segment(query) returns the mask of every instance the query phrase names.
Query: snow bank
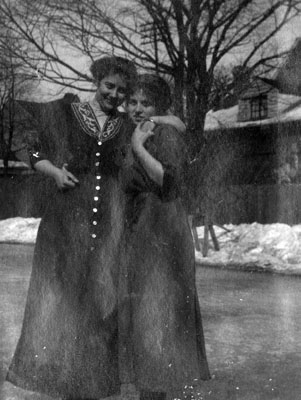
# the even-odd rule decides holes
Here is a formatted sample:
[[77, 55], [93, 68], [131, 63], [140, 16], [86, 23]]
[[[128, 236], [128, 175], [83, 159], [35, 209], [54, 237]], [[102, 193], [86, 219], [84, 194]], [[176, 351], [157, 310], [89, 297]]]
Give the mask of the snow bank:
[[4, 220], [0, 220], [0, 242], [10, 243], [31, 244], [35, 243], [38, 227], [39, 227], [40, 219], [36, 218], [27, 218], [15, 217], [17, 218], [12, 218]]
[[[275, 224], [265, 225], [254, 223], [253, 224], [229, 225], [225, 225], [226, 230], [216, 226], [214, 228], [220, 247], [219, 251], [214, 251], [211, 239], [209, 242], [209, 248], [208, 257], [203, 257], [200, 252], [196, 252], [196, 259], [199, 264], [216, 265], [227, 267], [235, 267], [243, 269], [249, 269], [278, 272], [287, 273], [301, 274], [301, 225], [291, 226], [279, 223]], [[203, 239], [203, 228], [197, 228], [198, 234], [201, 244]]]
[[[208, 257], [203, 257], [202, 253], [196, 251], [196, 259], [198, 264], [250, 270], [256, 270], [269, 271], [294, 274], [301, 274], [301, 225], [290, 226], [285, 224], [277, 224], [265, 225], [255, 223], [251, 224], [231, 225], [226, 225], [222, 228], [215, 225], [214, 229], [220, 246], [220, 251], [214, 251], [212, 240], [209, 240], [209, 248]], [[40, 219], [30, 218], [21, 218], [17, 217], [0, 221], [0, 242], [34, 244], [35, 242]], [[200, 242], [202, 246], [204, 230], [203, 227], [199, 227], [197, 230]]]

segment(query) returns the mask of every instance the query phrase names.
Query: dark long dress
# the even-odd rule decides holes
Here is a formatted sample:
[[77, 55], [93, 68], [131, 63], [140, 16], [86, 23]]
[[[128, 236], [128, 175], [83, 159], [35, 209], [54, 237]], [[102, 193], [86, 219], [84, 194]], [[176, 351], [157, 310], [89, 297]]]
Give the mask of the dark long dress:
[[126, 253], [125, 264], [120, 284], [123, 312], [119, 325], [125, 368], [122, 369], [124, 381], [133, 381], [140, 390], [172, 393], [183, 398], [185, 389], [200, 385], [200, 380], [205, 380], [210, 378], [207, 362], [199, 303], [195, 283], [195, 259], [193, 242], [185, 209], [182, 202], [184, 172], [187, 164], [187, 155], [184, 143], [179, 133], [172, 127], [166, 125], [156, 127], [155, 135], [146, 142], [146, 148], [164, 166], [163, 188], [152, 182], [136, 158], [130, 153], [128, 165], [123, 171], [123, 181], [128, 198], [127, 213]]
[[7, 380], [26, 389], [46, 393], [55, 397], [92, 398], [106, 397], [119, 391], [120, 384], [118, 362], [118, 277], [124, 216], [124, 202], [118, 179], [124, 141], [128, 133], [124, 117], [119, 115], [112, 116], [101, 131], [92, 110], [87, 103], [70, 105], [55, 101], [52, 106], [42, 112], [48, 123], [40, 126], [40, 143], [35, 144], [32, 154], [38, 160], [45, 158], [60, 166], [68, 162], [68, 168], [80, 181], [76, 188], [66, 191], [55, 191], [49, 202], [39, 228], [35, 249], [32, 272], [21, 335], [8, 373]]

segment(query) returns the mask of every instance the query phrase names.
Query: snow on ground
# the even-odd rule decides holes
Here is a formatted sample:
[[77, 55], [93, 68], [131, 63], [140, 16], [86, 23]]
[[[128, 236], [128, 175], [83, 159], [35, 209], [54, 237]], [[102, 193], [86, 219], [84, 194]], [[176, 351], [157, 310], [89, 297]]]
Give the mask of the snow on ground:
[[[301, 274], [301, 225], [290, 226], [285, 224], [276, 223], [278, 224], [265, 225], [255, 223], [251, 224], [229, 225], [222, 227], [215, 226], [214, 228], [220, 247], [219, 251], [214, 251], [211, 237], [209, 240], [209, 251], [207, 257], [203, 257], [201, 252], [196, 251], [196, 259], [198, 264], [252, 270], [257, 270], [296, 274]], [[40, 219], [17, 217], [0, 221], [0, 242], [9, 243], [34, 244], [35, 242]], [[203, 227], [199, 227], [197, 230], [201, 246], [203, 242]]]
[[[257, 223], [252, 224], [230, 225], [224, 225], [224, 228], [215, 226], [214, 228], [220, 247], [219, 251], [214, 251], [211, 237], [209, 241], [209, 248], [208, 257], [204, 257], [200, 252], [196, 252], [196, 259], [199, 264], [220, 266], [251, 270], [256, 270], [269, 271], [293, 274], [301, 274], [301, 225], [291, 226], [279, 223], [267, 225]], [[202, 245], [204, 229], [201, 227], [197, 229], [199, 238]]]
[[0, 243], [10, 243], [31, 244], [35, 243], [38, 227], [39, 227], [40, 219], [36, 218], [25, 218], [18, 217], [2, 220], [0, 220]]

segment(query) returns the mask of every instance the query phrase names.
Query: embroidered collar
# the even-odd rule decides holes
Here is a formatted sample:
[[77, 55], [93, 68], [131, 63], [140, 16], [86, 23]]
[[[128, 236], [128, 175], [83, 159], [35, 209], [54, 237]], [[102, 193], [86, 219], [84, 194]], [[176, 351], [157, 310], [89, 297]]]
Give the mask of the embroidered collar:
[[122, 123], [123, 117], [118, 113], [112, 116], [108, 116], [106, 120], [102, 129], [101, 128], [97, 120], [97, 118], [91, 106], [87, 101], [83, 103], [71, 103], [72, 109], [82, 129], [85, 133], [102, 141], [105, 141], [111, 139], [119, 133]]

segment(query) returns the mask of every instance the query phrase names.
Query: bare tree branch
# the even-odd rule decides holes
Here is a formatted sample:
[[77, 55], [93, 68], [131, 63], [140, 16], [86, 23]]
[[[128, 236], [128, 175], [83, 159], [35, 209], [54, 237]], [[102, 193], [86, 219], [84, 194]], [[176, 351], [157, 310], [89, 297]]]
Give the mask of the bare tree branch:
[[[239, 52], [241, 56], [240, 64], [255, 71], [262, 67], [266, 70], [283, 54], [283, 49], [275, 51], [271, 45], [273, 39], [280, 29], [301, 13], [301, 0], [129, 0], [125, 2], [116, 0], [38, 0], [3, 0], [0, 4], [0, 26], [5, 26], [10, 36], [18, 39], [20, 46], [11, 50], [12, 56], [19, 59], [23, 64], [28, 76], [40, 75], [44, 80], [67, 88], [90, 91], [91, 78], [80, 63], [71, 56], [83, 57], [88, 63], [103, 54], [111, 54], [124, 55], [134, 61], [139, 69], [159, 73], [173, 80], [176, 101], [175, 109], [182, 117], [189, 116], [187, 123], [192, 136], [191, 142], [198, 148], [201, 144], [204, 118], [209, 106], [208, 101], [215, 77], [215, 72], [220, 66], [225, 56]], [[0, 47], [5, 49], [5, 41], [0, 36]]]

